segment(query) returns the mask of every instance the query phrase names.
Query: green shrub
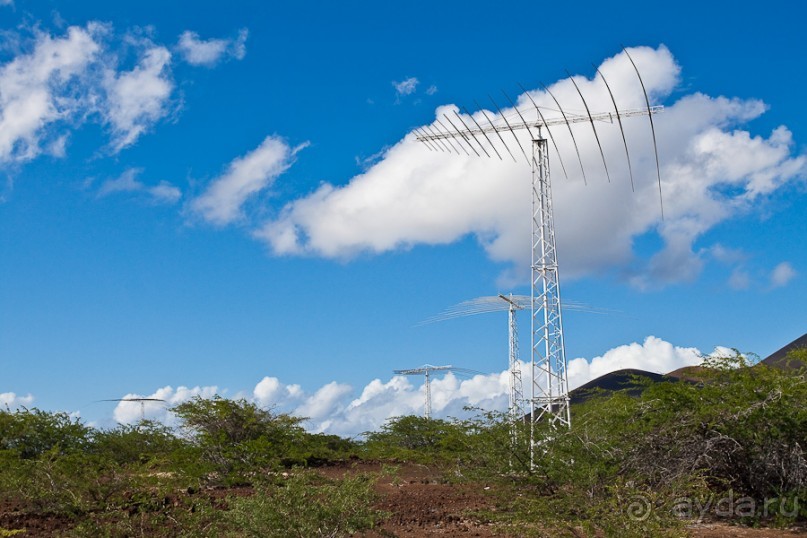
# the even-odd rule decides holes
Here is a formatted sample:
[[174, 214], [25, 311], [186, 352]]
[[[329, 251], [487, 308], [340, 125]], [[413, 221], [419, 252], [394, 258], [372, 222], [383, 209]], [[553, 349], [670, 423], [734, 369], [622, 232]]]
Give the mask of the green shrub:
[[438, 461], [451, 461], [463, 448], [462, 438], [466, 435], [461, 425], [444, 420], [427, 418], [411, 415], [391, 418], [382, 426], [379, 432], [365, 432], [365, 456], [371, 459], [386, 459], [427, 463]]
[[196, 398], [177, 406], [172, 410], [178, 417], [193, 443], [200, 448], [202, 457], [221, 475], [239, 480], [243, 474], [252, 470], [277, 466], [285, 459], [293, 457], [297, 449], [297, 442], [305, 434], [299, 424], [301, 420], [284, 414], [276, 415], [245, 400], [229, 400], [217, 396], [211, 399]]
[[334, 537], [349, 536], [357, 532], [370, 529], [381, 519], [382, 514], [371, 506], [375, 498], [372, 488], [375, 480], [366, 474], [332, 481], [300, 471], [295, 471], [283, 483], [258, 486], [253, 496], [247, 497], [233, 497], [229, 499], [230, 509], [224, 514], [226, 527], [233, 536], [245, 536], [291, 538]]
[[90, 428], [83, 425], [78, 418], [73, 418], [65, 413], [52, 413], [39, 410], [22, 408], [14, 411], [0, 410], [0, 450], [7, 450], [16, 451], [21, 458], [28, 459], [35, 458], [54, 449], [63, 454], [85, 449], [89, 440]]
[[93, 433], [89, 450], [93, 453], [105, 458], [119, 465], [146, 464], [165, 467], [173, 454], [182, 450], [186, 442], [176, 437], [171, 429], [159, 423], [150, 421], [142, 421], [135, 425], [120, 425], [113, 429], [97, 431]]

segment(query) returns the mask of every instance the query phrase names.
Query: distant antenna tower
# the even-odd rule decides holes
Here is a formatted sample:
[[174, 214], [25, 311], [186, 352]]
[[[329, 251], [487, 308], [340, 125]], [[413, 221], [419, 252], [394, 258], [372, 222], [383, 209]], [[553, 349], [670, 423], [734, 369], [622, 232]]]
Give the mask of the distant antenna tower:
[[[510, 293], [510, 297], [500, 294], [497, 296], [502, 300], [507, 303], [508, 313], [509, 371], [509, 405], [508, 410], [511, 422], [513, 425], [522, 420], [525, 414], [523, 404], [524, 399], [521, 368], [519, 361], [518, 336], [518, 329], [516, 321], [516, 311], [524, 309], [526, 305], [520, 303]], [[513, 427], [513, 433], [514, 441], [517, 429]]]
[[[471, 155], [468, 149], [481, 158], [478, 148], [492, 159], [490, 148], [501, 161], [502, 156], [493, 140], [497, 139], [515, 162], [516, 158], [501, 133], [510, 132], [532, 170], [531, 311], [531, 350], [530, 443], [531, 461], [534, 461], [535, 422], [544, 418], [554, 426], [571, 426], [569, 403], [567, 366], [562, 325], [561, 303], [548, 156], [548, 140], [542, 135], [545, 131], [554, 147], [564, 175], [568, 176], [550, 126], [565, 126], [570, 134], [585, 182], [586, 177], [578, 145], [572, 129], [572, 124], [587, 123], [591, 125], [609, 181], [610, 177], [595, 121], [617, 121], [622, 135], [632, 186], [633, 176], [629, 150], [621, 119], [634, 116], [648, 116], [652, 131], [660, 198], [661, 194], [660, 168], [652, 116], [663, 109], [659, 106], [651, 106], [641, 75], [627, 50], [623, 48], [636, 73], [644, 93], [646, 109], [619, 110], [614, 96], [603, 74], [597, 69], [614, 106], [614, 111], [593, 113], [573, 77], [568, 75], [585, 108], [586, 114], [567, 113], [549, 89], [541, 85], [557, 107], [561, 116], [547, 118], [526, 90], [525, 94], [533, 104], [535, 115], [528, 120], [505, 93], [517, 116], [510, 123], [491, 96], [491, 101], [500, 116], [495, 122], [477, 105], [484, 119], [484, 127], [466, 109], [463, 117], [453, 111], [457, 124], [448, 115], [442, 114], [450, 128], [438, 117], [435, 124], [415, 129], [416, 139], [433, 151], [446, 151], [460, 154], [455, 145], [460, 147], [466, 155]], [[530, 157], [515, 132], [526, 128], [532, 142]]]
[[424, 416], [427, 420], [431, 418], [431, 401], [430, 378], [430, 373], [434, 371], [448, 371], [478, 374], [479, 372], [463, 368], [455, 367], [451, 365], [437, 366], [427, 364], [417, 368], [409, 369], [393, 370], [394, 374], [399, 375], [425, 375], [425, 395]]
[[508, 413], [513, 423], [522, 420], [525, 415], [523, 389], [521, 374], [518, 358], [518, 330], [516, 320], [516, 311], [530, 306], [530, 296], [509, 294], [509, 297], [500, 294], [496, 296], [488, 296], [476, 298], [451, 307], [439, 315], [428, 319], [424, 323], [433, 322], [491, 312], [508, 311], [508, 334], [509, 352], [508, 356], [509, 386], [509, 398]]
[[113, 402], [139, 402], [141, 410], [141, 422], [144, 422], [145, 418], [145, 402], [165, 402], [165, 400], [157, 398], [143, 398], [133, 397], [131, 398], [109, 399], [102, 400], [100, 401]]
[[[531, 307], [531, 297], [526, 295], [515, 295], [511, 293], [509, 295], [485, 296], [469, 300], [450, 307], [440, 314], [427, 319], [423, 324], [487, 313], [508, 311], [508, 343], [509, 399], [508, 414], [511, 421], [514, 425], [522, 421], [526, 413], [521, 370], [519, 360], [518, 326], [516, 316], [517, 311]], [[600, 314], [609, 312], [583, 303], [568, 300], [564, 302], [564, 309]], [[518, 428], [513, 427], [513, 438]]]

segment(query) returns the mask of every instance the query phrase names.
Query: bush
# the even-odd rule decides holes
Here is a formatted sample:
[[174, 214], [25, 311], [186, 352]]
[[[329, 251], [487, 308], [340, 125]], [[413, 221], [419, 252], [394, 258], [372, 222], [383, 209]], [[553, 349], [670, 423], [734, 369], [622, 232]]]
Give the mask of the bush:
[[15, 411], [0, 410], [0, 450], [15, 451], [22, 459], [33, 459], [43, 454], [54, 450], [60, 454], [65, 454], [81, 450], [87, 446], [91, 429], [81, 424], [79, 419], [70, 417], [67, 413], [51, 413], [35, 409], [31, 410], [23, 408]]
[[95, 454], [109, 459], [119, 465], [143, 464], [153, 466], [167, 466], [167, 462], [175, 452], [181, 451], [185, 443], [174, 435], [171, 429], [159, 423], [150, 421], [142, 421], [136, 425], [120, 425], [112, 429], [93, 432], [90, 450]]
[[371, 507], [375, 497], [372, 489], [375, 479], [367, 475], [347, 477], [337, 481], [330, 481], [307, 473], [296, 471], [280, 484], [272, 485], [262, 485], [256, 488], [255, 494], [249, 497], [233, 497], [229, 499], [230, 509], [225, 514], [225, 528], [235, 531], [235, 536], [276, 537], [282, 538], [293, 537], [305, 538], [350, 536], [357, 532], [370, 529], [380, 520], [383, 514]]
[[[758, 511], [745, 515], [748, 522], [763, 520], [766, 501], [807, 497], [807, 460], [804, 449], [807, 432], [807, 377], [804, 369], [784, 371], [761, 364], [751, 367], [739, 352], [731, 357], [706, 360], [699, 383], [679, 381], [649, 385], [639, 398], [620, 393], [589, 401], [573, 408], [573, 428], [567, 431], [543, 430], [534, 476], [529, 480], [545, 498], [537, 502], [561, 519], [606, 531], [609, 525], [631, 524], [638, 532], [655, 533], [648, 525], [659, 524], [674, 529], [676, 500], [687, 499], [696, 504], [729, 496], [751, 499]], [[626, 511], [633, 497], [649, 505], [653, 516], [642, 520], [630, 519]], [[791, 521], [800, 515], [785, 511]]]
[[305, 462], [306, 448], [306, 435], [300, 424], [302, 419], [283, 414], [275, 414], [244, 400], [229, 400], [217, 396], [212, 399], [195, 398], [175, 407], [173, 411], [180, 419], [192, 442], [200, 449], [203, 460], [211, 465], [211, 470], [218, 474], [225, 482], [232, 483], [250, 482], [249, 476], [258, 471]]
[[412, 415], [390, 418], [378, 432], [365, 432], [365, 455], [371, 459], [379, 458], [404, 461], [416, 461], [424, 463], [439, 461], [451, 461], [463, 448], [462, 439], [465, 433], [459, 424], [439, 419], [432, 419]]

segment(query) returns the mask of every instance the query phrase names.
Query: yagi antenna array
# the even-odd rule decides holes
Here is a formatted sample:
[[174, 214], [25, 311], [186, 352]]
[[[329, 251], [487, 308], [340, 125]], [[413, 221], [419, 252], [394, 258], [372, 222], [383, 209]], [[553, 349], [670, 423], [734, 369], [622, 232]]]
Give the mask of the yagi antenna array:
[[[477, 108], [485, 119], [481, 125], [468, 110], [463, 107], [462, 112], [470, 119], [471, 125], [454, 110], [454, 121], [446, 113], [441, 114], [450, 127], [439, 118], [435, 119], [439, 127], [433, 125], [414, 128], [416, 140], [423, 143], [430, 151], [451, 152], [461, 155], [458, 146], [466, 155], [470, 155], [466, 147], [481, 158], [478, 148], [490, 159], [495, 155], [501, 160], [504, 159], [493, 140], [498, 140], [513, 160], [517, 161], [516, 154], [521, 153], [528, 165], [532, 165], [532, 159], [527, 154], [515, 131], [526, 129], [534, 140], [533, 130], [545, 129], [554, 148], [565, 177], [569, 177], [551, 127], [565, 125], [572, 141], [579, 164], [584, 183], [588, 181], [579, 146], [571, 125], [587, 122], [591, 127], [598, 147], [606, 177], [611, 180], [604, 149], [596, 126], [597, 122], [613, 123], [616, 118], [624, 145], [631, 186], [635, 190], [632, 162], [622, 119], [638, 116], [648, 116], [650, 124], [657, 174], [660, 206], [662, 217], [664, 212], [657, 142], [654, 123], [652, 116], [662, 111], [664, 106], [652, 106], [639, 70], [629, 53], [623, 49], [637, 75], [642, 91], [646, 106], [639, 109], [619, 109], [610, 85], [601, 71], [594, 65], [596, 72], [603, 82], [613, 106], [613, 111], [592, 113], [588, 103], [573, 76], [567, 71], [568, 78], [579, 96], [586, 114], [576, 114], [567, 111], [548, 87], [540, 83], [542, 88], [555, 104], [561, 116], [547, 118], [526, 89], [519, 84], [520, 88], [530, 101], [537, 115], [535, 119], [528, 120], [508, 95], [502, 91], [518, 119], [510, 122], [492, 97], [488, 96], [499, 116], [496, 120], [492, 119], [480, 104], [475, 101]], [[501, 134], [508, 130], [518, 145], [519, 151], [514, 153]]]
[[[646, 107], [638, 109], [619, 109], [616, 98], [602, 72], [595, 67], [606, 88], [614, 109], [601, 112], [592, 111], [581, 89], [570, 74], [569, 78], [583, 104], [585, 114], [574, 113], [564, 107], [548, 87], [540, 85], [556, 106], [556, 110], [542, 109], [522, 86], [534, 109], [534, 115], [518, 109], [510, 98], [505, 94], [515, 113], [511, 122], [491, 97], [491, 101], [499, 116], [495, 120], [477, 104], [480, 113], [484, 120], [480, 123], [475, 116], [463, 108], [464, 117], [453, 111], [454, 119], [445, 114], [432, 125], [415, 129], [416, 139], [431, 151], [452, 152], [460, 155], [459, 146], [466, 155], [482, 156], [504, 158], [497, 146], [502, 147], [515, 162], [520, 152], [532, 169], [532, 230], [531, 295], [528, 300], [531, 311], [531, 337], [530, 454], [533, 463], [536, 443], [535, 422], [547, 419], [552, 426], [571, 426], [569, 403], [567, 366], [562, 325], [561, 304], [549, 168], [549, 156], [547, 135], [554, 148], [564, 174], [568, 178], [567, 168], [563, 162], [554, 129], [560, 127], [568, 131], [578, 159], [584, 183], [588, 182], [578, 142], [572, 126], [584, 122], [591, 126], [607, 178], [611, 181], [606, 157], [597, 128], [597, 121], [617, 122], [622, 137], [631, 185], [635, 189], [631, 159], [623, 123], [624, 119], [646, 115], [650, 122], [657, 174], [662, 219], [663, 215], [660, 169], [653, 116], [664, 109], [660, 106], [651, 106], [639, 69], [627, 50], [622, 47], [640, 82]], [[532, 140], [531, 155], [524, 148], [516, 132], [526, 130]], [[506, 307], [512, 311], [527, 307], [514, 297]], [[490, 306], [483, 301], [472, 305], [480, 313]], [[512, 137], [517, 141], [518, 150], [514, 151], [504, 139]]]
[[[510, 301], [515, 304], [517, 309], [525, 309], [531, 307], [531, 297], [527, 295], [508, 294], [506, 297], [507, 301], [503, 301], [501, 294], [496, 296], [488, 296], [480, 297], [459, 303], [447, 308], [442, 312], [426, 319], [417, 325], [424, 325], [464, 317], [495, 312], [506, 311], [510, 310]], [[563, 309], [595, 314], [610, 314], [616, 311], [594, 307], [585, 303], [574, 301], [564, 300]]]
[[165, 399], [153, 398], [146, 398], [132, 397], [130, 398], [106, 399], [99, 401], [108, 402], [139, 402], [141, 409], [141, 422], [145, 421], [145, 402], [165, 402]]
[[393, 370], [393, 373], [397, 375], [425, 375], [425, 381], [424, 385], [425, 389], [425, 395], [424, 416], [427, 420], [431, 418], [431, 403], [430, 374], [434, 371], [449, 371], [474, 375], [481, 374], [481, 372], [465, 368], [455, 367], [451, 365], [437, 366], [427, 364], [417, 368]]

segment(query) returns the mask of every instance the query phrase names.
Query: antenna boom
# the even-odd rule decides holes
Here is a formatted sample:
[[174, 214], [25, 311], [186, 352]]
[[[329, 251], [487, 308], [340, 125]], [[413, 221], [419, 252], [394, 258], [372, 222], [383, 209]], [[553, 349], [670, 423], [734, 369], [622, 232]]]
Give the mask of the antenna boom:
[[519, 123], [497, 125], [493, 124], [487, 127], [470, 128], [444, 132], [438, 130], [435, 134], [420, 135], [416, 136], [416, 140], [421, 142], [461, 138], [466, 141], [466, 136], [486, 135], [490, 133], [498, 133], [517, 130], [546, 127], [567, 124], [588, 123], [592, 121], [605, 121], [612, 123], [617, 116], [622, 118], [662, 113], [664, 106], [658, 105], [647, 108], [618, 110], [616, 114], [612, 112], [594, 113], [590, 115], [569, 115], [565, 118], [552, 118], [535, 120]]

